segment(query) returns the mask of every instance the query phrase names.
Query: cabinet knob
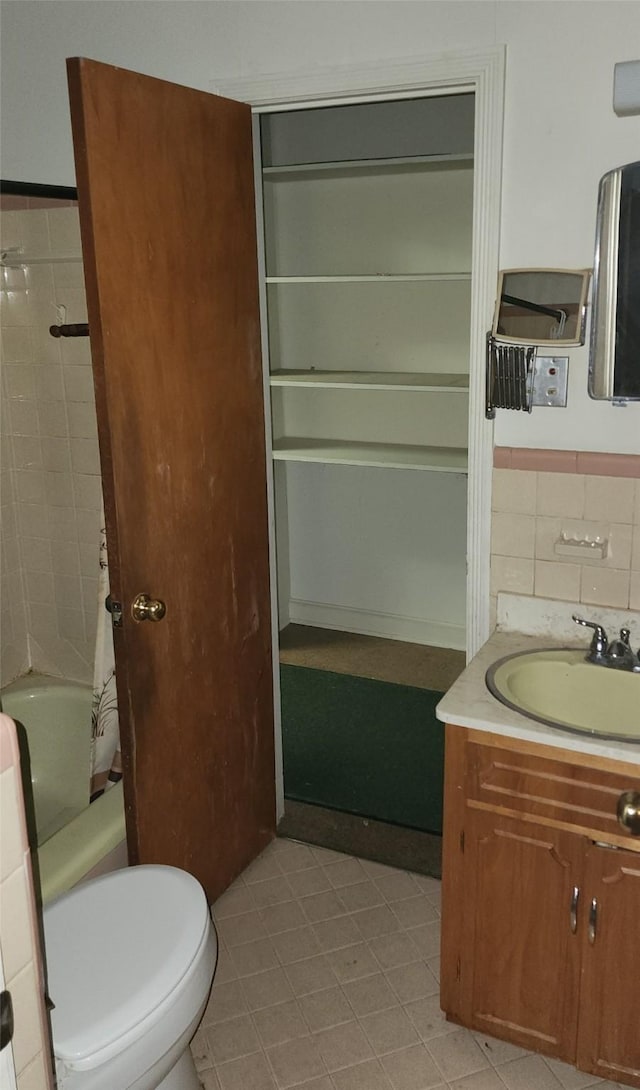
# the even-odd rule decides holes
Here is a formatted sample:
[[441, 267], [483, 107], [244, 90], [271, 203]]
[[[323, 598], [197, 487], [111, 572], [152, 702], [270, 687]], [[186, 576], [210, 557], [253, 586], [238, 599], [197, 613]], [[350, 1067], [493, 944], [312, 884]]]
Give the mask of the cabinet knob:
[[629, 790], [621, 794], [618, 800], [617, 807], [617, 817], [620, 825], [628, 831], [634, 836], [640, 836], [640, 792]]

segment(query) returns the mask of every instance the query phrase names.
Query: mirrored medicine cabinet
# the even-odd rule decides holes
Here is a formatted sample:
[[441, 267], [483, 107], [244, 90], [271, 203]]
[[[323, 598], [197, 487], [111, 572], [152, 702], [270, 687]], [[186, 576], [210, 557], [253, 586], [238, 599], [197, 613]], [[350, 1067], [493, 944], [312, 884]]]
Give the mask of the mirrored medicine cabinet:
[[640, 400], [640, 160], [610, 171], [601, 178], [598, 194], [594, 272], [593, 311], [590, 340], [588, 390], [592, 398], [623, 402]]

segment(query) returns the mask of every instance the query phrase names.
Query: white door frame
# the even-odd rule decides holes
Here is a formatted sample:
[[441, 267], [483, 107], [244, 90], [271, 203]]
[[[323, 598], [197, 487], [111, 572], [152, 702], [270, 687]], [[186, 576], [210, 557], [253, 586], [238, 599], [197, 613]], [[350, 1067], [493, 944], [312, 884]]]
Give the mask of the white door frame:
[[[475, 98], [473, 222], [471, 294], [468, 493], [467, 508], [467, 659], [471, 659], [490, 635], [490, 567], [491, 489], [493, 458], [493, 424], [485, 418], [485, 369], [486, 335], [492, 324], [498, 273], [504, 100], [505, 46], [501, 46], [363, 65], [325, 68], [313, 72], [275, 73], [251, 79], [236, 79], [211, 82], [209, 91], [249, 103], [256, 114], [279, 111], [414, 97], [418, 94], [474, 92]], [[278, 709], [279, 680], [274, 662], [274, 679]], [[280, 759], [280, 738], [276, 738], [277, 763]], [[283, 803], [281, 785], [278, 789], [279, 809]], [[268, 443], [270, 448], [270, 424], [267, 420]], [[269, 498], [273, 517], [273, 495]]]

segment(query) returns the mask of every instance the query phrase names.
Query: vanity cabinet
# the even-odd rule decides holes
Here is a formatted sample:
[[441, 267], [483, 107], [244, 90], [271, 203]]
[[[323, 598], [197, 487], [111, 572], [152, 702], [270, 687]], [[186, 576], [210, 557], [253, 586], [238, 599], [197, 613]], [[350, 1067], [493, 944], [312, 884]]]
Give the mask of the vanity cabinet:
[[638, 787], [639, 766], [608, 761], [448, 725], [446, 735], [441, 1004], [450, 1020], [557, 1058], [603, 1078], [640, 1088], [640, 1017], [636, 1000], [640, 972], [640, 839], [627, 834], [616, 820], [616, 803], [622, 791]]

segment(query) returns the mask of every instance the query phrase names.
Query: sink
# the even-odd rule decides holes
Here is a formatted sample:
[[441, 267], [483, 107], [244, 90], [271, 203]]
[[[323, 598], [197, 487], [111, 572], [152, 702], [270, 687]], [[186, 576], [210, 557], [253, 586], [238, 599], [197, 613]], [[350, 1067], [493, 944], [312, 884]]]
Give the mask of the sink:
[[538, 721], [559, 729], [629, 742], [640, 742], [640, 674], [586, 663], [584, 648], [538, 649], [537, 650], [512, 654], [495, 662], [486, 673], [486, 684], [490, 691], [501, 703]]

